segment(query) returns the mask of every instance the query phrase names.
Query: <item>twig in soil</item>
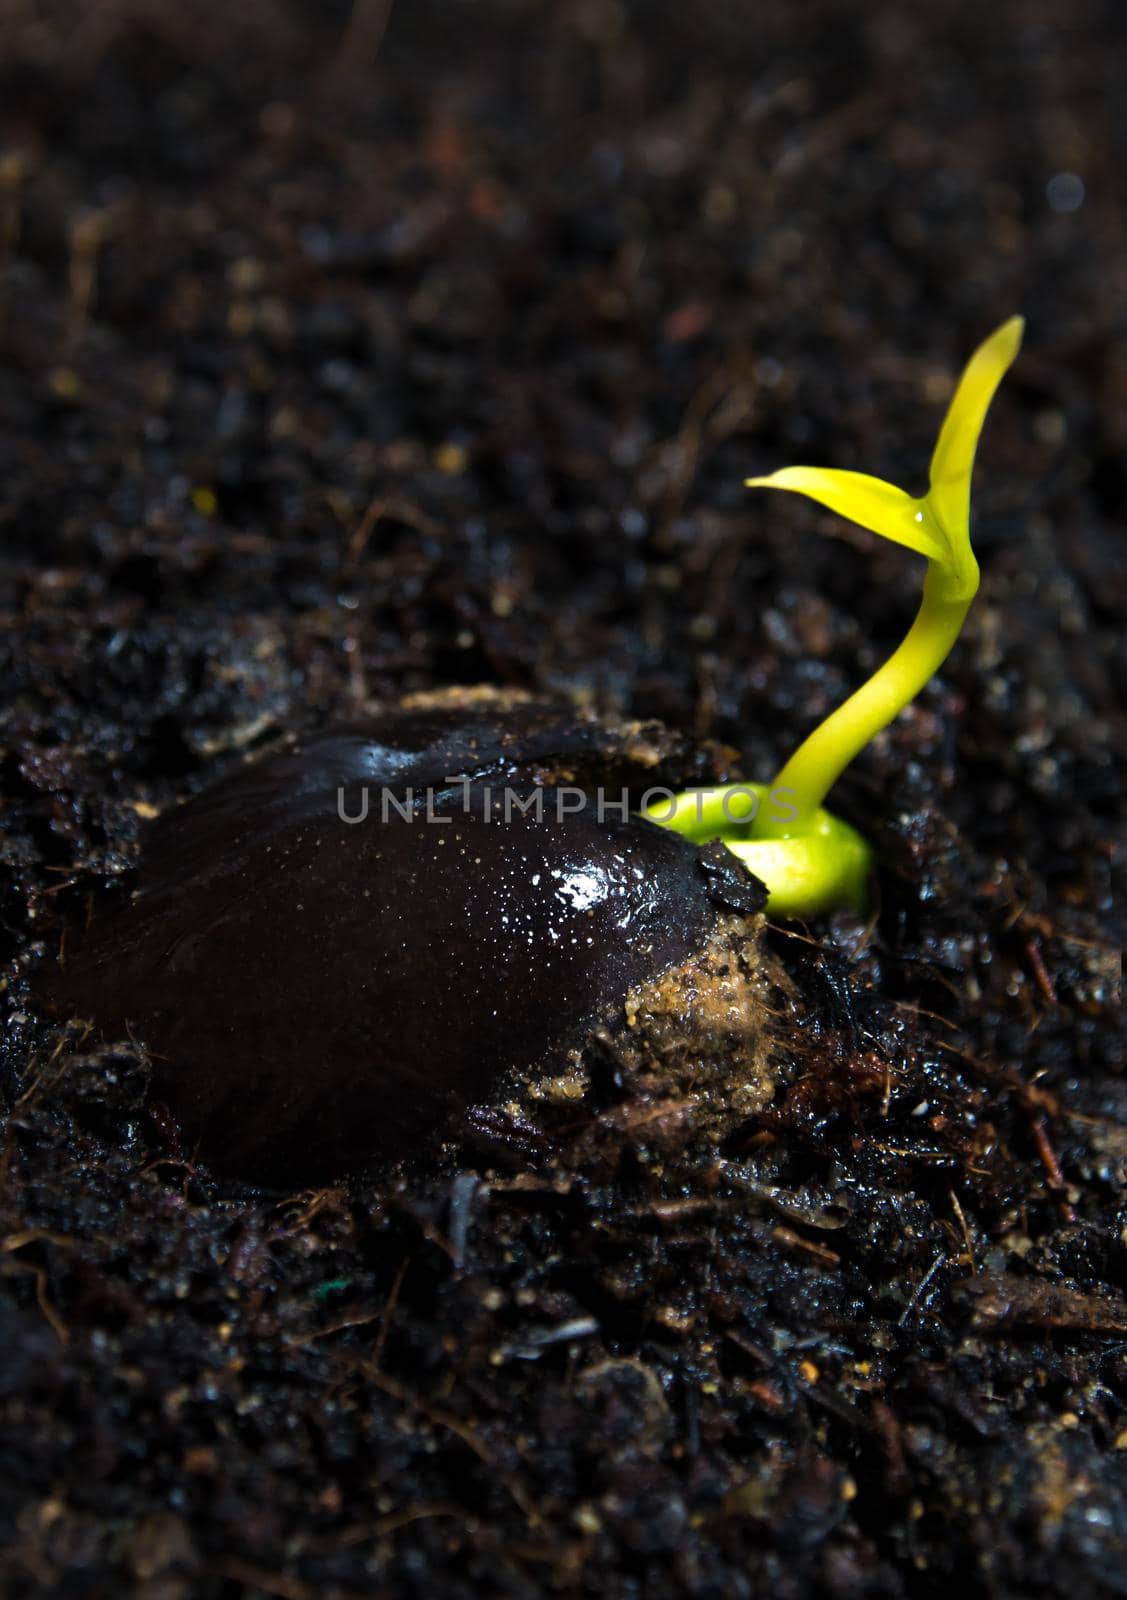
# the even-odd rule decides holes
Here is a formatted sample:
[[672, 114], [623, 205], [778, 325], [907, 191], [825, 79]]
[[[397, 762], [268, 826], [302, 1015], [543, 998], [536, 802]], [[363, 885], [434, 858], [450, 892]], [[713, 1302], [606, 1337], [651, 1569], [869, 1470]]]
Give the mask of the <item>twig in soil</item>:
[[944, 1026], [956, 1030], [959, 1025], [956, 1021], [932, 1010], [924, 1008], [911, 1002], [897, 1000], [892, 1002], [893, 1009], [907, 1012], [915, 1016], [927, 1018], [940, 1023]]
[[841, 1258], [838, 1253], [821, 1244], [806, 1239], [789, 1228], [778, 1225], [772, 1229], [772, 1236], [775, 1241], [785, 1247], [800, 1249], [812, 1256], [823, 1265], [829, 1267], [841, 1266]]
[[901, 1316], [898, 1320], [898, 1326], [902, 1328], [906, 1325], [912, 1313], [921, 1300], [933, 1279], [947, 1260], [946, 1252], [941, 1252], [936, 1258], [912, 1294]]
[[372, 1365], [378, 1369], [382, 1362], [383, 1352], [393, 1316], [398, 1305], [402, 1283], [414, 1257], [408, 1256], [402, 1260], [397, 1270], [383, 1308], [377, 1336], [371, 1358]]
[[1049, 1178], [1049, 1186], [1058, 1196], [1058, 1208], [1063, 1221], [1072, 1224], [1076, 1222], [1076, 1213], [1067, 1198], [1068, 1186], [1049, 1137], [1046, 1117], [1042, 1114], [1031, 1118], [1031, 1130], [1039, 1153]]
[[442, 531], [438, 523], [421, 510], [402, 498], [378, 496], [371, 500], [350, 538], [343, 564], [344, 572], [353, 572], [380, 521], [389, 517], [422, 534], [436, 535]]
[[800, 932], [799, 927], [806, 928], [806, 924], [798, 918], [798, 925], [777, 923], [772, 921], [768, 918], [765, 925], [772, 934], [798, 941], [819, 949], [822, 949], [822, 940], [814, 937], [807, 932]]
[[[46, 1267], [13, 1259], [8, 1264], [7, 1270], [33, 1274], [35, 1281], [37, 1303], [42, 1314], [62, 1344], [69, 1343], [70, 1331], [49, 1299]], [[25, 1230], [9, 1236], [0, 1243], [0, 1251], [10, 1256], [30, 1243], [45, 1242], [53, 1244], [60, 1248], [72, 1248], [72, 1241], [67, 1237], [47, 1230]]]
[[[958, 1160], [950, 1151], [934, 1148], [916, 1148], [892, 1145], [878, 1141], [873, 1141], [872, 1148], [883, 1154], [903, 1159], [922, 1160], [930, 1161], [941, 1165], [958, 1166]], [[983, 1176], [989, 1175], [984, 1169], [971, 1166], [964, 1170]]]
[[304, 1230], [314, 1218], [334, 1200], [339, 1203], [341, 1199], [341, 1191], [330, 1186], [313, 1192], [307, 1199], [300, 1195], [292, 1196], [278, 1203], [276, 1210], [283, 1211], [288, 1207], [304, 1199], [304, 1209], [299, 1212], [295, 1220], [287, 1226], [279, 1228], [276, 1236], [280, 1238], [289, 1238]]
[[667, 1099], [652, 1107], [614, 1109], [603, 1113], [598, 1119], [600, 1123], [624, 1135], [632, 1135], [642, 1128], [667, 1119], [676, 1119], [691, 1115], [699, 1105], [699, 1097], [690, 1095], [681, 1100]]
[[967, 1220], [961, 1204], [955, 1191], [950, 1189], [949, 1195], [953, 1209], [964, 1237], [968, 1262], [973, 1275], [978, 1272], [972, 1238]]
[[356, 1547], [387, 1536], [417, 1521], [440, 1517], [448, 1517], [467, 1526], [476, 1520], [466, 1509], [451, 1502], [419, 1503], [378, 1518], [370, 1524], [361, 1523], [343, 1530], [322, 1542], [322, 1547], [335, 1550], [345, 1547]]
[[302, 1347], [346, 1330], [376, 1323], [380, 1325], [371, 1360], [374, 1367], [379, 1367], [390, 1321], [398, 1302], [401, 1285], [408, 1266], [413, 1258], [407, 1257], [400, 1264], [383, 1305], [377, 1310], [343, 1318], [328, 1326], [311, 1329], [284, 1342], [281, 1349], [288, 1351]]
[[1047, 1002], [1054, 1007], [1058, 1006], [1059, 1002], [1050, 976], [1043, 960], [1039, 938], [1035, 935], [1031, 935], [1024, 941], [1024, 948], [1032, 968], [1037, 985]]
[[470, 1426], [457, 1416], [428, 1402], [397, 1380], [377, 1370], [369, 1361], [350, 1359], [348, 1364], [377, 1388], [416, 1411], [429, 1422], [453, 1434], [484, 1464], [494, 1473], [530, 1526], [539, 1527], [544, 1526], [544, 1519], [539, 1509], [520, 1483], [511, 1474], [500, 1472], [494, 1454]]
[[285, 1351], [296, 1349], [351, 1328], [368, 1325], [382, 1318], [386, 1310], [386, 1306], [378, 1310], [360, 1315], [344, 1318], [326, 1327], [313, 1329], [285, 1341], [281, 1348]]
[[882, 1091], [879, 1112], [880, 1116], [886, 1120], [890, 1114], [892, 1095], [892, 1068], [891, 1061], [885, 1058]]
[[634, 1208], [628, 1213], [635, 1218], [651, 1217], [660, 1222], [677, 1222], [689, 1217], [727, 1212], [735, 1209], [735, 1202], [720, 1196], [693, 1196], [680, 1199], [658, 1200], [643, 1206]]
[[452, 1504], [435, 1503], [417, 1505], [396, 1513], [392, 1513], [378, 1519], [368, 1533], [382, 1538], [417, 1521], [440, 1517], [447, 1517], [466, 1522], [466, 1509]]
[[216, 1575], [225, 1580], [258, 1590], [279, 1600], [313, 1600], [319, 1591], [299, 1579], [283, 1573], [271, 1573], [238, 1558], [229, 1558], [216, 1570]]

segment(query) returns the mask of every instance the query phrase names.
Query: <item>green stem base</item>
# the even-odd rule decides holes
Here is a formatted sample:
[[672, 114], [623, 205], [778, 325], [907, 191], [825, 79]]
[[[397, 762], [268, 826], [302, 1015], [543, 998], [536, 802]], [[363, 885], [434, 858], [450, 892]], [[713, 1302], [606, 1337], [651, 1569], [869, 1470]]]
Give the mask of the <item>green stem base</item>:
[[848, 906], [862, 915], [868, 908], [868, 887], [872, 866], [872, 849], [856, 830], [824, 809], [816, 810], [807, 830], [799, 836], [779, 839], [753, 837], [754, 823], [739, 818], [767, 809], [773, 785], [750, 783], [689, 791], [677, 796], [671, 813], [669, 800], [661, 800], [640, 813], [649, 820], [673, 829], [697, 844], [720, 839], [769, 890], [767, 910], [775, 915], [805, 917]]

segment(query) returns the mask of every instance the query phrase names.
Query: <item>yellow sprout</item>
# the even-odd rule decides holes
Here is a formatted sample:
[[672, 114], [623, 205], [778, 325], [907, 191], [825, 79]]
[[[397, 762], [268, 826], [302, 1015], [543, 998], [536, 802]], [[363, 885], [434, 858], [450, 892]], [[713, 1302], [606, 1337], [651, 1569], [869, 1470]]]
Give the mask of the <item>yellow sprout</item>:
[[[1016, 316], [997, 329], [973, 354], [952, 398], [932, 457], [927, 494], [917, 498], [879, 479], [853, 471], [797, 466], [747, 480], [749, 486], [781, 489], [802, 494], [863, 527], [927, 558], [920, 610], [902, 644], [874, 675], [806, 739], [768, 786], [749, 785], [764, 801], [746, 823], [708, 826], [696, 795], [681, 796], [671, 818], [655, 818], [699, 840], [720, 837], [767, 883], [772, 910], [805, 914], [843, 902], [860, 904], [869, 862], [868, 848], [854, 831], [820, 808], [830, 788], [855, 755], [917, 695], [942, 664], [958, 636], [979, 584], [979, 569], [971, 546], [969, 524], [971, 476], [977, 443], [992, 397], [1020, 347], [1024, 321]], [[710, 791], [712, 805], [705, 813], [715, 821], [720, 791]], [[793, 845], [793, 873], [784, 841]]]

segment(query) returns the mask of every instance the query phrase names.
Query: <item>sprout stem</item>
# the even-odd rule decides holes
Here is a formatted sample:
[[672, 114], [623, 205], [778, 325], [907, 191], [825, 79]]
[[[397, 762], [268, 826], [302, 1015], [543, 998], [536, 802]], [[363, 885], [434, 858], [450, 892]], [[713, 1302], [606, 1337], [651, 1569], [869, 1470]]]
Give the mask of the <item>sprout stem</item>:
[[944, 598], [944, 572], [929, 562], [922, 602], [912, 626], [901, 644], [869, 680], [827, 718], [807, 738], [782, 767], [770, 787], [777, 796], [790, 800], [797, 815], [784, 821], [765, 808], [752, 826], [753, 838], [795, 838], [809, 831], [815, 814], [839, 776], [865, 745], [920, 693], [944, 661], [959, 636], [973, 596], [961, 601]]

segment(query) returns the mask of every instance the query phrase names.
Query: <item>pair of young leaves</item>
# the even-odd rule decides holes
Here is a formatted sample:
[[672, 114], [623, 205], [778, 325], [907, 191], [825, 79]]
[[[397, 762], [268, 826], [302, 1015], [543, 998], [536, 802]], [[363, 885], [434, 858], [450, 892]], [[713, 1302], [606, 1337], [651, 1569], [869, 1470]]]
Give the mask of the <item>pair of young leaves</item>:
[[978, 567], [970, 544], [969, 523], [971, 479], [977, 444], [989, 406], [1004, 374], [1018, 354], [1024, 326], [1023, 319], [1015, 316], [1002, 325], [978, 348], [966, 366], [946, 414], [931, 461], [928, 493], [918, 498], [868, 474], [827, 468], [793, 467], [746, 480], [747, 486], [783, 489], [803, 494], [863, 527], [924, 556], [944, 574], [943, 593], [953, 600], [973, 598], [978, 586]]

